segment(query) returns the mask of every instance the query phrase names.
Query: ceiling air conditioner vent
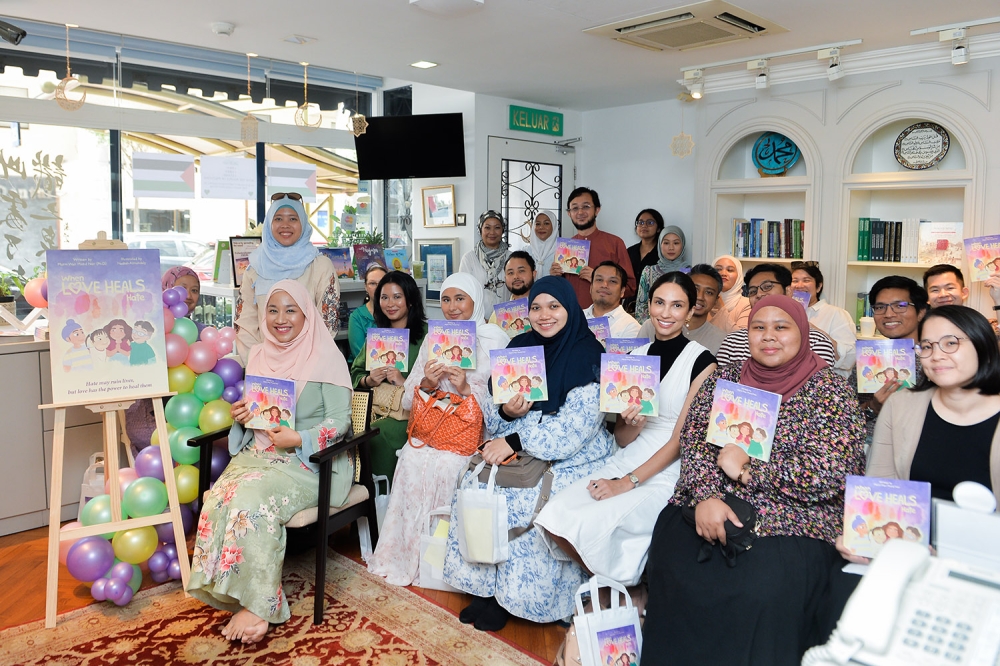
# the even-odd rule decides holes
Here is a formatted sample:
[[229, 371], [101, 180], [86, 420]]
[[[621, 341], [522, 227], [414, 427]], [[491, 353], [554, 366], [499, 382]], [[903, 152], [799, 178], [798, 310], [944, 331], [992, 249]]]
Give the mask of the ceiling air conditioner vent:
[[721, 0], [707, 0], [695, 4], [591, 28], [584, 31], [593, 34], [608, 37], [617, 41], [649, 49], [685, 50], [745, 39], [749, 39], [788, 31], [779, 25]]

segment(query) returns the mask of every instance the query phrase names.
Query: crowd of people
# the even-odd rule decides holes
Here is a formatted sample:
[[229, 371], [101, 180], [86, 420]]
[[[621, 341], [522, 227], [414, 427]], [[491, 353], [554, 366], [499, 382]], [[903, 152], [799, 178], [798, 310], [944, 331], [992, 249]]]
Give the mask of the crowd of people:
[[[847, 312], [823, 300], [824, 276], [816, 262], [756, 263], [745, 275], [740, 260], [724, 254], [710, 264], [690, 265], [686, 235], [651, 208], [638, 213], [634, 246], [596, 227], [601, 201], [595, 191], [578, 187], [568, 198], [568, 215], [580, 238], [591, 240], [589, 264], [577, 275], [567, 275], [555, 260], [556, 214], [539, 211], [527, 250], [511, 252], [504, 241], [505, 221], [493, 210], [479, 217], [480, 242], [441, 287], [441, 311], [446, 320], [475, 322], [475, 368], [445, 365], [431, 354], [426, 315], [416, 283], [408, 274], [373, 267], [364, 277], [368, 299], [349, 322], [351, 367], [332, 343], [338, 286], [303, 241], [301, 203], [279, 195], [268, 212], [261, 249], [252, 256], [237, 310], [239, 352], [254, 373], [298, 380], [296, 430], [245, 431], [246, 406], [234, 403], [230, 451], [235, 457], [201, 510], [190, 591], [208, 604], [235, 611], [224, 635], [251, 643], [288, 616], [277, 565], [284, 551], [283, 519], [318, 499], [309, 455], [348, 434], [350, 388], [400, 396], [399, 410], [379, 419], [380, 436], [371, 443], [374, 472], [394, 476], [388, 509], [368, 570], [395, 585], [418, 582], [421, 537], [432, 509], [451, 508], [443, 580], [473, 598], [459, 618], [481, 630], [499, 630], [511, 615], [537, 622], [565, 621], [573, 615], [575, 590], [595, 573], [625, 585], [645, 617], [643, 658], [649, 663], [798, 664], [805, 649], [825, 641], [851, 588], [842, 566], [861, 559], [842, 544], [845, 476], [859, 474], [930, 482], [934, 496], [947, 498], [958, 481], [978, 481], [1000, 496], [1000, 346], [987, 318], [963, 304], [968, 295], [960, 269], [941, 265], [928, 270], [923, 285], [899, 275], [882, 278], [868, 292], [877, 332], [888, 339], [912, 340], [917, 363], [912, 389], [891, 376], [874, 394], [858, 394], [854, 372], [855, 324]], [[634, 404], [610, 421], [600, 409], [599, 368], [604, 348], [587, 326], [591, 317], [608, 317], [612, 337], [646, 337], [630, 354], [659, 358], [658, 416], [646, 416]], [[721, 380], [768, 391], [781, 397], [769, 461], [750, 456], [744, 446], [706, 444], [714, 389]], [[489, 474], [475, 464], [540, 463], [522, 484], [496, 485], [506, 500], [509, 552], [503, 561], [488, 563], [467, 557], [457, 490], [486, 488]], [[503, 404], [493, 404], [490, 351], [541, 347], [547, 375], [547, 395], [537, 401], [520, 392]], [[366, 371], [362, 352], [367, 327], [409, 329], [410, 347], [402, 364]], [[444, 434], [416, 427], [411, 414], [443, 395], [459, 408], [462, 428]], [[741, 552], [726, 541], [728, 527], [742, 527], [732, 498], [755, 508], [759, 523], [753, 547]], [[493, 304], [527, 297], [529, 326], [513, 337], [494, 323]], [[345, 459], [335, 466], [331, 507], [344, 503], [353, 470]], [[1000, 310], [999, 275], [986, 284]]]

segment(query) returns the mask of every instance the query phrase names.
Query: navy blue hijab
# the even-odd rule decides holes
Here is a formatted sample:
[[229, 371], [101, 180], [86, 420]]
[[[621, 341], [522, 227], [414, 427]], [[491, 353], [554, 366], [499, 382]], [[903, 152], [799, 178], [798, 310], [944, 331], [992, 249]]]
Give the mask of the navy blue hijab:
[[600, 356], [605, 351], [588, 327], [586, 318], [577, 300], [574, 290], [565, 279], [555, 276], [546, 276], [536, 281], [529, 292], [529, 308], [539, 294], [551, 294], [568, 312], [566, 326], [552, 337], [547, 338], [532, 330], [518, 335], [510, 341], [507, 348], [541, 346], [544, 350], [549, 400], [536, 401], [531, 409], [551, 413], [559, 410], [564, 403], [567, 395], [572, 389], [598, 381], [600, 372]]

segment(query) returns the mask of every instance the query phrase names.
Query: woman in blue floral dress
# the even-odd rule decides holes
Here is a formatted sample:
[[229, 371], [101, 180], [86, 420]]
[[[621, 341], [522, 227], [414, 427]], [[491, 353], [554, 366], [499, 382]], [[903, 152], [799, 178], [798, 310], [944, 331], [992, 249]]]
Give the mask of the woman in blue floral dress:
[[[572, 289], [565, 280], [552, 276], [539, 279], [531, 289], [529, 317], [532, 330], [512, 339], [508, 348], [539, 346], [544, 348], [549, 400], [530, 402], [520, 393], [505, 404], [483, 406], [486, 429], [492, 438], [484, 444], [483, 457], [488, 463], [498, 464], [520, 450], [553, 464], [552, 495], [599, 469], [615, 447], [599, 409], [599, 365], [603, 348], [590, 331]], [[478, 598], [459, 615], [461, 620], [485, 631], [502, 629], [510, 614], [537, 622], [552, 622], [573, 614], [573, 593], [588, 578], [577, 563], [555, 559], [536, 530], [530, 529], [510, 542], [508, 560], [497, 565], [469, 563], [462, 558], [458, 546], [456, 505], [453, 501], [444, 572], [445, 582]], [[533, 488], [498, 488], [507, 498], [508, 528], [528, 527], [541, 492], [542, 480]], [[468, 471], [463, 478], [460, 487], [485, 487]]]
[[[351, 382], [346, 362], [323, 323], [322, 317], [305, 287], [293, 280], [277, 281], [267, 295], [260, 322], [263, 341], [250, 350], [247, 374], [295, 380], [296, 403], [295, 430], [280, 425], [270, 430], [252, 430], [242, 427], [251, 417], [244, 399], [232, 404], [234, 423], [229, 438], [229, 448], [234, 457], [206, 499], [199, 520], [188, 592], [211, 606], [235, 613], [221, 633], [229, 639], [252, 643], [262, 639], [270, 623], [281, 623], [291, 617], [281, 583], [282, 566], [285, 549], [285, 523], [298, 511], [318, 505], [318, 467], [308, 461], [310, 454], [337, 443], [350, 429]], [[353, 466], [346, 453], [334, 459], [330, 506], [341, 506], [346, 500], [353, 482]]]

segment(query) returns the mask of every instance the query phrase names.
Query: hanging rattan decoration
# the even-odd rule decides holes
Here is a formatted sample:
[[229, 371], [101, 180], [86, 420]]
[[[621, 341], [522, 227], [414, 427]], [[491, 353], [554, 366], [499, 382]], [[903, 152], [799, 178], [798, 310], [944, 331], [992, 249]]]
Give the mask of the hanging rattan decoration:
[[[365, 133], [368, 126], [367, 118], [357, 110], [354, 115], [351, 116], [352, 126], [352, 132], [356, 138]], [[355, 108], [359, 108], [358, 79], [358, 75], [355, 70], [356, 80], [356, 99]]]
[[673, 137], [670, 145], [671, 153], [675, 156], [682, 159], [690, 155], [693, 151], [694, 143], [692, 136], [684, 133], [684, 109], [682, 105], [681, 112], [682, 112], [681, 121], [681, 132], [677, 135]]
[[300, 127], [309, 131], [314, 130], [320, 127], [322, 122], [322, 113], [317, 104], [314, 110], [310, 109], [308, 101], [308, 62], [302, 62], [304, 69], [304, 99], [303, 104], [298, 107], [295, 113], [295, 124]]
[[86, 91], [82, 91], [82, 96], [78, 99], [70, 99], [67, 95], [67, 86], [72, 83], [79, 84], [78, 80], [72, 77], [70, 62], [69, 30], [72, 24], [66, 24], [66, 77], [61, 79], [54, 92], [54, 97], [58, 105], [65, 110], [70, 111], [74, 111], [80, 109], [84, 104], [87, 96]]

